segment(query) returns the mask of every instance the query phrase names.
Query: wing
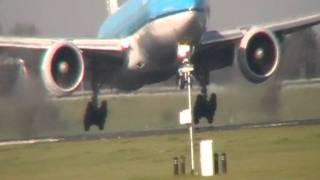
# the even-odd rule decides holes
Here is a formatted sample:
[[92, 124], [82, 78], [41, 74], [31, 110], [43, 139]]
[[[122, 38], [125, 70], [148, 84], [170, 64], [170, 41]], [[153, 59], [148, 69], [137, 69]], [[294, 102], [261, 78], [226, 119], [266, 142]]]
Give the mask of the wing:
[[[293, 33], [312, 26], [316, 25], [320, 23], [320, 14], [316, 14], [308, 16], [302, 17], [284, 21], [262, 25], [258, 26], [260, 27], [269, 30], [276, 34], [286, 35], [287, 34]], [[250, 29], [251, 28], [255, 26], [248, 26], [250, 27], [245, 27], [232, 30], [222, 31], [221, 32], [217, 31], [211, 31], [204, 33], [202, 37], [200, 42], [202, 46], [214, 45], [228, 43], [237, 41], [241, 40]]]
[[71, 43], [80, 49], [84, 51], [95, 51], [116, 52], [121, 52], [123, 49], [125, 41], [124, 40], [114, 39], [75, 39], [71, 40], [67, 39], [62, 39], [40, 38], [35, 38], [13, 37], [1, 37], [0, 35], [0, 47], [5, 48], [15, 48], [36, 49], [48, 49], [58, 42], [64, 42]]
[[262, 82], [272, 75], [278, 67], [280, 56], [280, 46], [283, 38], [288, 34], [293, 33], [310, 27], [320, 23], [320, 14], [315, 14], [309, 16], [301, 17], [279, 22], [247, 27], [224, 31], [210, 31], [203, 34], [202, 36], [193, 61], [198, 70], [205, 68], [210, 71], [232, 65], [236, 56], [236, 54], [242, 72], [247, 79], [256, 83]]
[[[95, 80], [99, 80], [104, 79], [97, 76], [111, 77], [115, 70], [119, 69], [124, 61], [123, 57], [126, 45], [126, 41], [119, 39], [61, 39], [39, 38], [2, 37], [0, 37], [0, 57], [6, 56], [0, 59], [8, 59], [12, 57], [23, 59], [28, 69], [36, 69], [40, 75], [47, 89], [52, 95], [64, 95], [75, 90], [83, 80], [84, 74], [88, 75], [85, 77], [94, 77]], [[26, 52], [31, 53], [33, 57], [26, 56]], [[105, 82], [109, 78], [104, 78]], [[39, 63], [41, 68], [39, 71]]]

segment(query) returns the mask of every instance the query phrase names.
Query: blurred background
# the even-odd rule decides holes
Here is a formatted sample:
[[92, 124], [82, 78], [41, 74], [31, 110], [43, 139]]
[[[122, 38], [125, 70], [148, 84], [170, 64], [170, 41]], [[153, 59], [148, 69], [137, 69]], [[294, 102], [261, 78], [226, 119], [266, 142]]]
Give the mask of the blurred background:
[[[215, 92], [218, 97], [218, 107], [215, 119], [214, 125], [286, 121], [316, 119], [320, 117], [320, 92], [320, 63], [319, 26], [290, 35], [283, 42], [283, 48], [280, 69], [274, 77], [265, 83], [257, 85], [247, 82], [244, 78], [236, 65], [211, 73], [211, 84], [208, 92]], [[18, 0], [0, 0], [0, 34], [7, 36], [53, 37], [82, 38], [95, 37], [100, 25], [109, 14], [108, 0], [30, 0], [26, 1]], [[24, 83], [30, 84], [26, 87], [32, 87], [33, 81], [26, 79], [20, 78], [14, 90], [14, 95], [5, 95], [0, 98], [0, 139], [22, 139], [42, 137], [72, 135], [84, 133], [82, 123], [85, 107], [91, 96], [76, 96], [68, 98], [58, 99], [48, 98], [43, 90], [31, 88], [25, 88]], [[106, 90], [103, 99], [108, 99], [109, 109], [109, 115], [104, 132], [125, 131], [137, 131], [150, 129], [171, 128], [179, 127], [178, 122], [178, 113], [187, 106], [185, 92], [176, 90], [175, 83], [175, 77], [167, 81], [146, 87], [138, 91], [124, 94], [115, 90]], [[207, 26], [207, 30], [221, 30], [288, 19], [304, 15], [320, 12], [320, 1], [316, 0], [301, 1], [297, 0], [271, 0], [267, 1], [251, 0], [234, 1], [230, 0], [209, 0], [210, 10], [210, 15]], [[200, 90], [194, 85], [194, 98]], [[100, 133], [95, 126], [90, 133]], [[201, 120], [201, 126], [208, 126], [205, 120]]]

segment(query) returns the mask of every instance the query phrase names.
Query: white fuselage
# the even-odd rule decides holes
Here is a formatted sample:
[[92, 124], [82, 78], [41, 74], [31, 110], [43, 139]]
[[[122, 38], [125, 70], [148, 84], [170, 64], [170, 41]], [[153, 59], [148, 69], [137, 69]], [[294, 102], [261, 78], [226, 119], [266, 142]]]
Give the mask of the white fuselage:
[[186, 11], [154, 20], [144, 26], [133, 35], [128, 38], [130, 49], [128, 50], [126, 62], [123, 68], [122, 74], [118, 76], [116, 83], [119, 88], [130, 90], [139, 88], [143, 85], [165, 80], [169, 78], [176, 73], [179, 63], [177, 60], [177, 43], [181, 41], [187, 41], [193, 44], [197, 44], [204, 29], [205, 21], [205, 15], [203, 12], [191, 11]]

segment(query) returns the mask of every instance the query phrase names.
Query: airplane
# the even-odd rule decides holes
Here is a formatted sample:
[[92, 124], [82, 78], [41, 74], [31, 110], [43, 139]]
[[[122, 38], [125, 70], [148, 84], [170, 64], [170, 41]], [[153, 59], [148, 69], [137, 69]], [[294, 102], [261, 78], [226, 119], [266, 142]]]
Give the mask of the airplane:
[[[287, 35], [310, 27], [320, 23], [320, 13], [284, 21], [260, 25], [255, 25], [223, 31], [206, 30], [206, 22], [210, 9], [205, 0], [128, 0], [103, 22], [98, 32], [97, 38], [91, 39], [34, 38], [20, 37], [6, 37], [0, 36], [0, 56], [7, 58], [17, 57], [19, 64], [23, 66], [29, 76], [41, 77], [45, 87], [50, 94], [56, 96], [66, 96], [76, 91], [83, 82], [88, 80], [91, 84], [92, 97], [87, 106], [84, 123], [86, 132], [93, 125], [97, 125], [100, 129], [104, 128], [105, 119], [108, 113], [106, 100], [99, 108], [99, 91], [103, 85], [111, 86], [120, 90], [130, 91], [139, 89], [145, 85], [164, 81], [177, 74], [178, 69], [183, 65], [191, 65], [195, 68], [192, 74], [199, 83], [202, 89], [201, 93], [197, 98], [207, 99], [207, 86], [210, 81], [208, 72], [227, 67], [236, 63], [247, 80], [253, 83], [259, 84], [270, 78], [278, 68], [281, 57], [281, 43]], [[182, 88], [185, 81], [182, 76], [179, 81]], [[181, 47], [190, 47], [180, 52]], [[99, 117], [98, 120], [91, 120], [93, 117]], [[201, 103], [203, 104], [216, 104], [215, 103]], [[211, 99], [215, 99], [214, 93]], [[31, 53], [33, 58], [28, 57]]]

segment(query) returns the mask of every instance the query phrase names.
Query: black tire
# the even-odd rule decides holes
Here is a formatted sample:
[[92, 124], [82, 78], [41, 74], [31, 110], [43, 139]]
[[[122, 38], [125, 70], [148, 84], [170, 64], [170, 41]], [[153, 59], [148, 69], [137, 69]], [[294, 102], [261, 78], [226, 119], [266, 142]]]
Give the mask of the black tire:
[[104, 129], [105, 122], [107, 117], [107, 101], [103, 100], [98, 112], [99, 113], [98, 118], [98, 122], [99, 120], [98, 125], [99, 129], [102, 130]]
[[198, 125], [200, 120], [203, 116], [204, 118], [205, 110], [205, 105], [206, 101], [204, 96], [199, 94], [196, 99], [195, 104], [193, 110], [194, 114], [193, 119], [194, 117], [194, 124]]
[[104, 124], [102, 123], [98, 125], [99, 130], [104, 130]]
[[90, 130], [90, 124], [86, 123], [84, 125], [84, 129], [86, 132]]
[[195, 125], [199, 124], [199, 119], [202, 117], [199, 117], [199, 114], [196, 108], [194, 108], [193, 113], [193, 122]]
[[209, 124], [213, 124], [214, 118], [213, 120], [213, 116], [209, 117], [207, 117], [208, 122]]
[[209, 103], [211, 107], [210, 107], [213, 111], [214, 113], [216, 111], [217, 107], [217, 98], [215, 93], [212, 93], [210, 99], [209, 98]]
[[185, 83], [184, 79], [180, 78], [178, 82], [179, 86], [180, 91], [181, 90], [185, 89]]
[[92, 114], [94, 113], [93, 110], [94, 110], [93, 107], [91, 100], [90, 102], [88, 102], [85, 113], [83, 123], [84, 121], [84, 129], [85, 131], [89, 131], [90, 127], [92, 123], [91, 118], [92, 120]]
[[195, 117], [197, 118], [194, 118], [194, 124], [196, 125], [200, 124], [199, 123], [200, 118], [199, 117]]
[[211, 124], [214, 122], [214, 118], [217, 107], [217, 98], [215, 93], [212, 93], [210, 98], [209, 101], [209, 105], [210, 109], [209, 112], [210, 112], [209, 114], [208, 123]]

